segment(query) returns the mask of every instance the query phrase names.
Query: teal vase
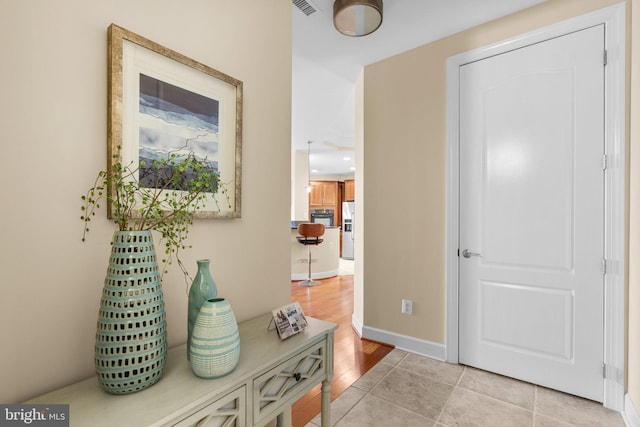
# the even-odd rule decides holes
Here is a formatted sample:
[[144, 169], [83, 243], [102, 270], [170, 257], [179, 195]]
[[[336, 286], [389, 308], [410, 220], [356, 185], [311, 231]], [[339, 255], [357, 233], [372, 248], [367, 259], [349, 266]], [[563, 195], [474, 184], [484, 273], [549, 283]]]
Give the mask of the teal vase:
[[198, 270], [189, 290], [188, 305], [188, 328], [187, 351], [187, 358], [190, 359], [190, 347], [193, 327], [197, 316], [203, 303], [210, 299], [216, 298], [218, 295], [216, 285], [210, 273], [210, 259], [197, 260]]
[[208, 379], [221, 377], [230, 373], [237, 365], [240, 354], [240, 340], [236, 318], [230, 305], [225, 298], [213, 298], [204, 302], [195, 320], [190, 347], [190, 361], [193, 372], [199, 377]]
[[95, 346], [95, 364], [98, 381], [105, 391], [115, 394], [124, 394], [136, 392], [155, 384], [161, 377], [166, 363], [167, 343], [166, 316], [159, 272], [151, 231], [116, 231], [113, 236], [110, 258], [100, 303]]

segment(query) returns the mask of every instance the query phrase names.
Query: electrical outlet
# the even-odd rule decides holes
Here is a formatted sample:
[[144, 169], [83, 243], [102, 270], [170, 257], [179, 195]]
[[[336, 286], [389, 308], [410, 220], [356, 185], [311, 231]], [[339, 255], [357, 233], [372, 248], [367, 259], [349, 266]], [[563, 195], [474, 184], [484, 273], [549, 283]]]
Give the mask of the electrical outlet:
[[411, 315], [412, 313], [412, 300], [402, 299], [402, 307], [401, 311], [403, 314], [407, 314]]

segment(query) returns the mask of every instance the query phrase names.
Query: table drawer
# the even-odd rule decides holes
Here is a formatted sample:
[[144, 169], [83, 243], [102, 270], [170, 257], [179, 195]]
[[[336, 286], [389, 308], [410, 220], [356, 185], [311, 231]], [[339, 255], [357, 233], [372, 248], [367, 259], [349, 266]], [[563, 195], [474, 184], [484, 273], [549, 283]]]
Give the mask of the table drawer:
[[246, 423], [246, 386], [242, 387], [226, 395], [174, 425], [178, 427], [245, 427]]
[[326, 343], [324, 340], [310, 346], [301, 352], [253, 380], [254, 423], [258, 423], [275, 416], [296, 399], [300, 397], [324, 379], [326, 374]]

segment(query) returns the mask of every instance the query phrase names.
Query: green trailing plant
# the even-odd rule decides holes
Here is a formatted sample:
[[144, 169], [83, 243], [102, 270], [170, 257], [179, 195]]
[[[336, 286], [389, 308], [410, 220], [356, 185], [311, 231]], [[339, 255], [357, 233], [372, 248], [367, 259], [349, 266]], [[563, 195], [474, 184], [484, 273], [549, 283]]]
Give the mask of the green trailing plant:
[[81, 198], [83, 202], [81, 219], [84, 225], [82, 241], [86, 239], [90, 223], [103, 200], [108, 204], [108, 215], [116, 224], [120, 231], [136, 231], [155, 230], [161, 234], [160, 245], [164, 245], [164, 252], [162, 273], [164, 274], [175, 259], [185, 276], [185, 282], [190, 283], [191, 278], [180, 257], [180, 251], [191, 248], [186, 242], [195, 214], [205, 206], [209, 200], [213, 200], [219, 209], [218, 201], [214, 196], [219, 193], [224, 195], [229, 202], [226, 188], [208, 160], [197, 158], [193, 152], [179, 155], [177, 150], [169, 153], [166, 158], [149, 162], [141, 161], [137, 164], [131, 163], [125, 166], [121, 162], [121, 151], [119, 146], [117, 151], [113, 156], [111, 170], [99, 172], [93, 184]]

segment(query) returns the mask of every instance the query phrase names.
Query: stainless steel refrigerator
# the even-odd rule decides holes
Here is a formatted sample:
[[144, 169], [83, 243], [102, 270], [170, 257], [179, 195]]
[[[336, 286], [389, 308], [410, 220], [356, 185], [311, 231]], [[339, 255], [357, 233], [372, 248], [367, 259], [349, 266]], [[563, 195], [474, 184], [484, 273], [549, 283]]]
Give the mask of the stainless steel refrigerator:
[[342, 207], [342, 253], [341, 257], [344, 259], [353, 260], [354, 256], [355, 223], [355, 202], [343, 202]]

